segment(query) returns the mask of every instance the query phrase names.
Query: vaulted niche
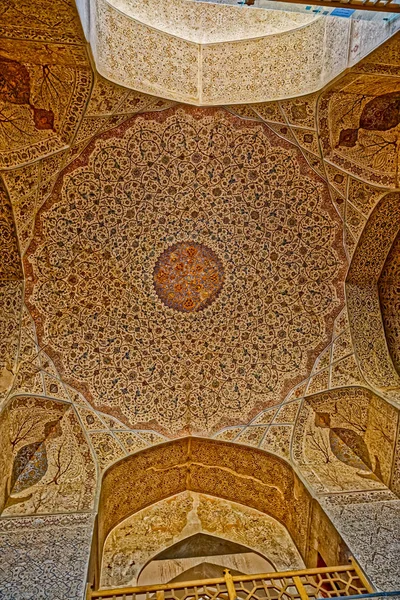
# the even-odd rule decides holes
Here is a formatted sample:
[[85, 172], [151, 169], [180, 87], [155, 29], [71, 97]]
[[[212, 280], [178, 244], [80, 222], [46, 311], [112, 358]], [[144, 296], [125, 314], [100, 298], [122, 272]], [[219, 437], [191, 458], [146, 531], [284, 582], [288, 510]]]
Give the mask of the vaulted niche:
[[364, 377], [372, 387], [385, 393], [385, 397], [393, 400], [397, 405], [400, 388], [399, 360], [397, 347], [398, 343], [398, 259], [400, 220], [400, 192], [391, 192], [384, 195], [372, 211], [353, 256], [346, 280], [346, 291], [352, 338], [359, 365]]
[[107, 470], [103, 478], [97, 524], [98, 541], [93, 553], [93, 578], [96, 587], [112, 587], [137, 585], [212, 576], [226, 568], [238, 573], [296, 569], [316, 566], [321, 557], [327, 565], [347, 563], [348, 549], [325, 514], [288, 463], [274, 455], [252, 448], [226, 442], [196, 438], [183, 438], [142, 451], [116, 463]]

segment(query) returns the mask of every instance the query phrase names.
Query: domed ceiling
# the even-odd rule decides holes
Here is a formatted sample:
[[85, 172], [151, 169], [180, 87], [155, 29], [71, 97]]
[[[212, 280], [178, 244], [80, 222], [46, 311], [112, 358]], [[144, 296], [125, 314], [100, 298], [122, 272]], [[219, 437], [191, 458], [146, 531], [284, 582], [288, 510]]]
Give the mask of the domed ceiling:
[[33, 239], [24, 260], [27, 279], [26, 300], [36, 322], [39, 343], [55, 363], [64, 380], [81, 391], [94, 407], [116, 416], [129, 426], [153, 427], [171, 433], [211, 433], [224, 425], [248, 422], [261, 409], [281, 402], [291, 387], [305, 378], [320, 350], [327, 344], [329, 331], [343, 304], [343, 277], [346, 264], [337, 212], [331, 204], [327, 187], [309, 166], [298, 150], [259, 123], [242, 120], [220, 109], [201, 110], [182, 107], [136, 117], [91, 141], [84, 153], [64, 170], [37, 218]]
[[[398, 555], [386, 552], [397, 532], [390, 525], [397, 502], [388, 488], [400, 491], [400, 448], [398, 410], [400, 395], [397, 306], [400, 205], [398, 157], [400, 68], [398, 35], [321, 92], [281, 101], [200, 109], [129, 90], [104, 79], [93, 68], [73, 0], [7, 0], [0, 29], [0, 404], [0, 543], [4, 566], [1, 573], [11, 594], [57, 596], [62, 582], [82, 598], [102, 471], [116, 463], [107, 482], [115, 494], [116, 509], [132, 501], [142, 506], [192, 485], [197, 492], [211, 493], [270, 512], [289, 498], [302, 503], [291, 470], [296, 469], [360, 559], [380, 590], [397, 574]], [[301, 544], [305, 545], [313, 514], [306, 506], [288, 511], [298, 519]], [[135, 453], [135, 495], [126, 483], [132, 463], [119, 460]], [[318, 515], [314, 523], [317, 539], [332, 540]]]
[[[0, 170], [5, 192], [1, 195], [4, 234], [1, 239], [8, 266], [0, 281], [4, 308], [0, 316], [3, 351], [0, 356], [0, 397], [5, 407], [17, 397], [32, 395], [72, 404], [102, 469], [127, 453], [188, 433], [238, 441], [290, 458], [294, 428], [304, 396], [348, 386], [371, 386], [395, 404], [399, 398], [399, 380], [394, 374], [398, 326], [393, 311], [393, 260], [389, 258], [377, 290], [377, 280], [398, 229], [398, 154], [399, 39], [397, 35], [320, 93], [275, 102], [207, 108], [195, 108], [136, 92], [107, 81], [92, 69], [77, 12], [70, 1], [58, 13], [50, 2], [34, 11], [29, 0], [10, 2], [5, 12], [0, 55], [1, 88], [0, 93]], [[374, 272], [366, 287], [359, 277], [371, 248], [377, 249]], [[387, 220], [391, 232], [384, 251], [374, 241], [388, 236]], [[379, 227], [368, 226], [376, 209]]]

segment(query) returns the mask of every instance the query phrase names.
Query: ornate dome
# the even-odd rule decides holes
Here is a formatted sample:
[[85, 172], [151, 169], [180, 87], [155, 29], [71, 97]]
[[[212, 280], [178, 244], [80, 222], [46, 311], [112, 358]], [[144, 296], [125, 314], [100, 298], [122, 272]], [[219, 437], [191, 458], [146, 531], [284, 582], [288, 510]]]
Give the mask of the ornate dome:
[[206, 116], [186, 108], [163, 113], [159, 118], [138, 116], [116, 131], [93, 141], [83, 158], [72, 163], [56, 185], [55, 191], [38, 216], [36, 235], [27, 253], [26, 267], [31, 274], [26, 298], [39, 320], [39, 338], [69, 383], [80, 388], [96, 407], [112, 413], [128, 423], [157, 424], [162, 430], [210, 432], [225, 422], [243, 422], [262, 408], [280, 401], [290, 385], [301, 380], [325, 341], [327, 328], [340, 309], [342, 288], [340, 279], [345, 263], [339, 235], [338, 217], [328, 199], [326, 189], [298, 152], [259, 124], [242, 122], [222, 111], [212, 111]]

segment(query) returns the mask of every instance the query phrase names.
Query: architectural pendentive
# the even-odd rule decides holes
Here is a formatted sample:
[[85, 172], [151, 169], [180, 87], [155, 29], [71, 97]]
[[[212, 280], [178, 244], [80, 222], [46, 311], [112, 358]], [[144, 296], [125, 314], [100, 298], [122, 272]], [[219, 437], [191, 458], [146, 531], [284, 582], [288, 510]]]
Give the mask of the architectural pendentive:
[[133, 89], [171, 99], [197, 105], [241, 104], [294, 97], [317, 91], [347, 68], [353, 65], [394, 33], [398, 27], [398, 21], [351, 19], [333, 16], [316, 15], [312, 12], [291, 12], [273, 9], [274, 4], [267, 9], [232, 6], [187, 0], [161, 0], [154, 5], [154, 0], [91, 0], [79, 0], [78, 5], [99, 73], [110, 80]]

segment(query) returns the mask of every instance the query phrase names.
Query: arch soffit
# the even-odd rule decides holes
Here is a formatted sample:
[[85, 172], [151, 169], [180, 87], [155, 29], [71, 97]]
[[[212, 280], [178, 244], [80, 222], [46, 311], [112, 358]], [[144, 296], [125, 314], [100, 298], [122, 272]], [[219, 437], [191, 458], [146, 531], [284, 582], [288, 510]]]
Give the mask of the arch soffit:
[[231, 443], [201, 438], [188, 437], [172, 441], [147, 449], [123, 459], [113, 465], [104, 473], [99, 504], [99, 552], [109, 532], [127, 517], [150, 505], [187, 490], [197, 492], [232, 501], [258, 510], [271, 516], [286, 527], [303, 557], [306, 551], [307, 533], [312, 507], [312, 496], [290, 465], [281, 458], [258, 449]]
[[345, 284], [350, 325], [355, 351], [362, 373], [369, 384], [378, 390], [389, 393], [400, 401], [400, 377], [393, 364], [387, 344], [379, 297], [378, 282], [388, 254], [400, 229], [400, 192], [386, 193], [373, 211], [366, 224], [350, 265]]

